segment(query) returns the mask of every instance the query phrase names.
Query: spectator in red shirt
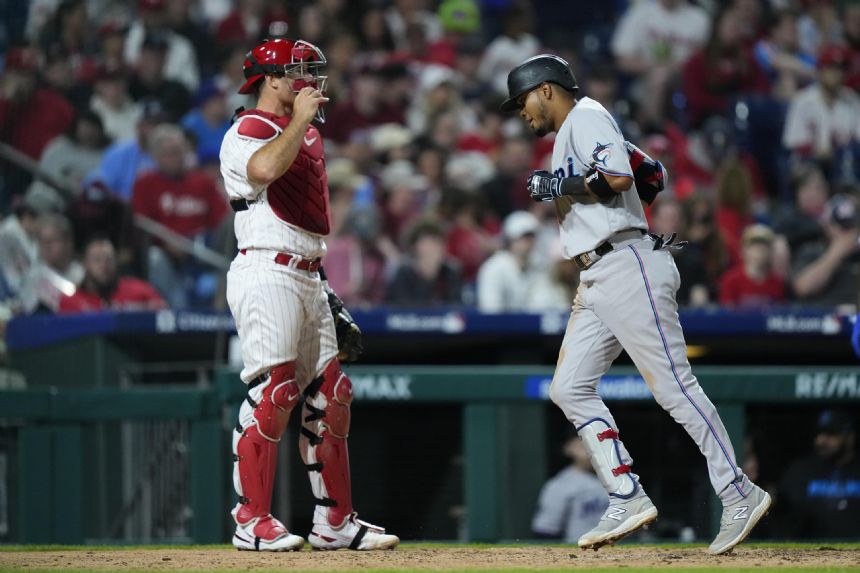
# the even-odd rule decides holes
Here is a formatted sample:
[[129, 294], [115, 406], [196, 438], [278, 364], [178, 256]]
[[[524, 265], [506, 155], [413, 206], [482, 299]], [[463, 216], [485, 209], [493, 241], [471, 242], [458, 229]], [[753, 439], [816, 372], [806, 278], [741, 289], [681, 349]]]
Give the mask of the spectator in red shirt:
[[498, 110], [500, 104], [497, 98], [485, 98], [478, 112], [478, 123], [474, 128], [463, 132], [458, 140], [457, 147], [459, 151], [477, 151], [485, 154], [496, 160], [501, 144], [504, 140], [503, 127], [505, 119]]
[[[61, 94], [40, 86], [37, 74], [38, 53], [32, 48], [17, 48], [9, 51], [6, 57], [6, 68], [0, 76], [0, 141], [5, 142], [35, 160], [39, 160], [47, 144], [56, 137], [67, 132], [73, 123], [75, 114], [71, 105]], [[11, 168], [6, 171], [4, 188], [14, 190], [25, 190], [31, 179], [30, 173]], [[0, 199], [0, 209], [4, 206]]]
[[[172, 231], [187, 238], [205, 238], [205, 234], [214, 232], [227, 214], [226, 198], [213, 179], [201, 171], [187, 168], [191, 147], [180, 127], [170, 124], [163, 124], [156, 127], [151, 134], [148, 144], [157, 168], [140, 176], [134, 186], [132, 205], [134, 213], [145, 216], [163, 225]], [[183, 252], [166, 243], [156, 242], [148, 248], [148, 279], [165, 297], [173, 308], [188, 307], [202, 273]]]
[[118, 276], [115, 248], [110, 240], [102, 236], [95, 236], [86, 244], [83, 260], [85, 274], [81, 284], [73, 295], [61, 297], [59, 304], [59, 313], [72, 313], [91, 312], [103, 310], [153, 310], [166, 308], [166, 303], [159, 294], [150, 284], [138, 279]]
[[443, 31], [443, 36], [437, 40], [428, 42], [429, 63], [441, 64], [452, 68], [456, 67], [459, 48], [461, 44], [480, 34], [481, 30], [481, 13], [480, 8], [475, 0], [446, 0], [440, 4], [437, 14]]
[[741, 95], [754, 92], [766, 93], [769, 87], [767, 79], [754, 57], [749, 43], [748, 28], [742, 18], [743, 12], [734, 6], [723, 10], [716, 18], [708, 44], [688, 60], [683, 69], [683, 91], [687, 98], [689, 122], [694, 126], [699, 126], [711, 115], [725, 115], [734, 99]]
[[723, 161], [718, 170], [715, 184], [717, 205], [715, 215], [717, 226], [728, 255], [730, 265], [737, 264], [741, 259], [741, 238], [743, 230], [753, 223], [752, 208], [753, 187], [752, 178], [744, 163], [735, 157], [729, 157]]
[[727, 306], [746, 307], [759, 307], [783, 303], [786, 299], [785, 280], [773, 271], [773, 244], [776, 236], [767, 226], [756, 224], [748, 227], [743, 234], [742, 262], [734, 266], [724, 274], [720, 282], [720, 303]]
[[446, 235], [447, 251], [448, 255], [458, 260], [462, 267], [464, 282], [468, 284], [474, 283], [482, 263], [500, 247], [500, 241], [496, 238], [501, 226], [496, 218], [489, 215], [483, 196], [476, 193], [471, 193], [455, 188], [450, 188], [443, 194], [441, 208], [443, 216], [450, 222]]

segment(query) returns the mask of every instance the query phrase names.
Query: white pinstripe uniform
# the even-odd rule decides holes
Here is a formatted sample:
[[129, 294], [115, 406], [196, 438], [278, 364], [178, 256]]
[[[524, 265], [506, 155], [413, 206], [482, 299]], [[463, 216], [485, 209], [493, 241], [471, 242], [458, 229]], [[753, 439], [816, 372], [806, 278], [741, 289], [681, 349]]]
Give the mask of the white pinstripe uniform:
[[[220, 154], [221, 170], [229, 198], [249, 200], [249, 209], [236, 213], [234, 226], [240, 252], [233, 261], [227, 275], [227, 300], [235, 321], [240, 339], [244, 366], [240, 376], [246, 384], [274, 365], [296, 360], [296, 382], [303, 389], [338, 353], [333, 320], [318, 274], [294, 268], [300, 258], [313, 259], [324, 256], [326, 248], [323, 236], [311, 233], [278, 217], [269, 203], [267, 186], [253, 185], [247, 178], [248, 161], [255, 152], [283, 131], [277, 124], [263, 117], [255, 115], [239, 117], [224, 137]], [[239, 126], [251, 117], [256, 121], [264, 121], [274, 128], [276, 134], [265, 140], [239, 134]], [[302, 144], [310, 149], [318, 145], [321, 153], [322, 141], [316, 128], [309, 126]], [[278, 252], [296, 255], [289, 265], [277, 264], [274, 259]]]
[[[550, 394], [571, 422], [584, 432], [619, 429], [597, 391], [598, 382], [623, 349], [627, 351], [658, 402], [689, 433], [706, 458], [712, 485], [725, 504], [736, 502], [750, 492], [750, 483], [736, 463], [732, 445], [720, 417], [692, 374], [677, 311], [675, 295], [681, 281], [672, 256], [666, 249], [655, 250], [655, 241], [643, 233], [647, 224], [635, 185], [607, 203], [574, 203], [567, 196], [555, 200], [559, 217], [564, 254], [570, 258], [587, 252], [594, 265], [581, 272], [581, 281], [562, 344]], [[560, 127], [553, 148], [552, 166], [556, 174], [565, 177], [585, 174], [592, 166], [606, 174], [633, 177], [622, 133], [613, 118], [598, 102], [586, 97], [578, 101]], [[637, 475], [621, 471], [603, 481], [612, 495], [622, 498], [636, 494]], [[633, 462], [620, 440], [614, 440], [613, 463], [624, 468]], [[614, 248], [602, 257], [593, 251], [607, 240]], [[595, 441], [589, 451], [593, 458]]]
[[[331, 219], [323, 143], [317, 128], [305, 124], [298, 150], [285, 172], [265, 186], [250, 183], [247, 166], [256, 152], [283, 134], [293, 120], [292, 115], [277, 115], [259, 108], [240, 113], [221, 143], [221, 169], [236, 217], [234, 225], [240, 251], [227, 273], [227, 298], [240, 337], [244, 366], [240, 376], [250, 390], [239, 411], [239, 421], [233, 432], [234, 486], [239, 499], [232, 512], [237, 527], [232, 542], [239, 550], [282, 551], [301, 549], [305, 539], [293, 534], [271, 514], [271, 501], [276, 475], [278, 446], [296, 406], [300, 406], [302, 427], [299, 438], [299, 449], [316, 503], [309, 541], [314, 548], [363, 550], [393, 548], [399, 541], [397, 536], [386, 534], [383, 528], [358, 520], [352, 502], [348, 449], [352, 385], [340, 366], [334, 321], [318, 266], [326, 251], [324, 236], [330, 232]], [[292, 75], [290, 87], [296, 94], [308, 86], [322, 92], [326, 78], [317, 73], [326, 60], [320, 49], [306, 42], [280, 39], [266, 41], [247, 53], [243, 68], [246, 81], [239, 93], [251, 93], [265, 75]]]

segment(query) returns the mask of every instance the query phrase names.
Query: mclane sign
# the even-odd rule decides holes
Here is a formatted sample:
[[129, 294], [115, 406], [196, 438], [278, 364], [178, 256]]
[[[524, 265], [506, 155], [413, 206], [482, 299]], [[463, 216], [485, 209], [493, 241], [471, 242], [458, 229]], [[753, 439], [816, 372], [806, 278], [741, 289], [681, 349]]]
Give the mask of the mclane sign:
[[838, 372], [803, 372], [796, 375], [795, 382], [795, 398], [860, 398], [860, 373]]

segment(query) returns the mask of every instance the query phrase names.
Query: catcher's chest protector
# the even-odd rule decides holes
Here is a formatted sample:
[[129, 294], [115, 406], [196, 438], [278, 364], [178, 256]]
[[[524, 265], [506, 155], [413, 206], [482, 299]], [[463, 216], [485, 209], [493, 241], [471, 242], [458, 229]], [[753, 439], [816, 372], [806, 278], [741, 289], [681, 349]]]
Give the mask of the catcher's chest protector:
[[[277, 217], [308, 232], [320, 235], [328, 235], [330, 228], [329, 193], [324, 158], [324, 145], [318, 130], [312, 126], [308, 126], [296, 158], [288, 170], [280, 178], [269, 185], [266, 192], [267, 201]], [[256, 110], [249, 110], [239, 115], [242, 122], [259, 122], [255, 115], [265, 118], [278, 127], [278, 134], [290, 124], [290, 116], [279, 117]], [[242, 129], [247, 129], [243, 124]]]

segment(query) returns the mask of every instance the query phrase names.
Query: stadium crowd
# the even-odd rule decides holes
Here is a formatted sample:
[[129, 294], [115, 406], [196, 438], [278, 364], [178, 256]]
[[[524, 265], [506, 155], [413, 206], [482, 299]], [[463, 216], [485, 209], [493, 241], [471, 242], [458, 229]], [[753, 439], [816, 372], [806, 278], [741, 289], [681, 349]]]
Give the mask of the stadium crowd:
[[[560, 256], [553, 204], [530, 202], [524, 184], [530, 172], [549, 166], [552, 140], [534, 138], [517, 118], [500, 114], [508, 70], [528, 57], [548, 50], [572, 62], [583, 95], [596, 99], [614, 114], [628, 138], [668, 166], [668, 186], [647, 213], [654, 233], [678, 232], [689, 244], [675, 255], [682, 277], [679, 304], [750, 307], [785, 303], [855, 309], [860, 291], [860, 0], [612, 0], [581, 10], [560, 10], [552, 0], [289, 0], [34, 0], [4, 3], [0, 105], [0, 210], [0, 298], [8, 314], [76, 311], [94, 308], [208, 308], [221, 306], [223, 271], [194, 258], [168, 238], [173, 233], [233, 258], [232, 223], [217, 164], [220, 142], [237, 107], [254, 105], [238, 93], [245, 53], [263, 37], [298, 37], [320, 46], [328, 60], [326, 120], [320, 127], [326, 146], [333, 225], [324, 264], [330, 283], [348, 305], [467, 305], [491, 312], [569, 308], [577, 284], [577, 268]], [[8, 160], [8, 148], [25, 156], [58, 185], [35, 179], [27, 167]], [[168, 229], [153, 236], [132, 223], [141, 214]]]

